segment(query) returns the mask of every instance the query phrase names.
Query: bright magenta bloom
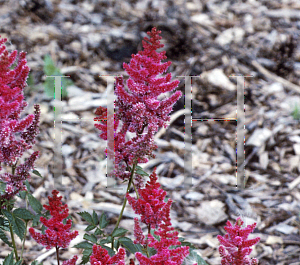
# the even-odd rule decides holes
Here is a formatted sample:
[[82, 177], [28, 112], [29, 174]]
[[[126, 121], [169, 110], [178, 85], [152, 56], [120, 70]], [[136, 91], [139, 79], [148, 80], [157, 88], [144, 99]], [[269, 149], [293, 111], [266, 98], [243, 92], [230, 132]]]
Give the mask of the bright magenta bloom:
[[29, 231], [32, 237], [40, 244], [47, 247], [45, 249], [50, 249], [53, 247], [59, 248], [59, 247], [63, 248], [67, 248], [71, 240], [75, 238], [78, 234], [78, 231], [70, 232], [69, 231], [71, 227], [72, 223], [71, 219], [68, 219], [65, 225], [61, 221], [69, 216], [68, 209], [67, 210], [68, 204], [62, 205], [61, 200], [63, 196], [57, 197], [58, 191], [56, 190], [52, 190], [53, 197], [48, 196], [49, 202], [49, 206], [43, 205], [45, 209], [50, 211], [50, 213], [53, 217], [48, 220], [44, 217], [40, 217], [40, 221], [48, 228], [44, 234], [37, 233], [33, 228], [30, 228]]
[[[166, 195], [165, 191], [159, 188], [160, 184], [156, 182], [157, 178], [155, 171], [156, 167], [150, 176], [150, 180], [144, 189], [140, 189], [138, 190], [141, 197], [137, 200], [133, 199], [127, 192], [126, 197], [129, 203], [136, 213], [141, 215], [141, 221], [154, 229], [158, 226], [158, 231], [154, 231], [154, 234], [160, 236], [160, 241], [157, 241], [150, 233], [148, 234], [149, 246], [154, 248], [158, 251], [155, 255], [149, 258], [138, 252], [136, 253], [136, 257], [140, 263], [140, 265], [180, 265], [189, 253], [189, 246], [184, 246], [174, 249], [169, 249], [170, 246], [181, 245], [180, 241], [178, 241], [178, 232], [171, 227], [170, 208], [173, 200], [168, 200], [167, 204], [163, 201]], [[135, 218], [134, 234], [137, 239], [133, 242], [136, 244], [138, 243], [144, 246], [147, 244], [137, 219]]]
[[[165, 51], [158, 53], [156, 50], [164, 46], [160, 41], [159, 31], [154, 28], [148, 34], [151, 38], [145, 37], [143, 43], [144, 50], [133, 56], [129, 64], [124, 63], [123, 66], [129, 75], [127, 83], [128, 91], [124, 88], [123, 77], [116, 78], [115, 87], [115, 91], [117, 98], [115, 105], [117, 108], [114, 127], [116, 132], [120, 120], [123, 122], [121, 130], [114, 135], [114, 146], [108, 146], [108, 155], [114, 152], [115, 158], [115, 168], [114, 175], [124, 180], [130, 177], [130, 172], [126, 171], [127, 165], [131, 167], [136, 160], [139, 164], [148, 162], [148, 157], [155, 157], [152, 153], [157, 147], [153, 139], [154, 133], [162, 126], [167, 127], [166, 122], [170, 120], [169, 114], [172, 110], [173, 106], [182, 94], [179, 90], [164, 100], [158, 100], [158, 96], [166, 92], [174, 90], [179, 85], [179, 80], [171, 81], [171, 72], [164, 77], [156, 77], [160, 74], [165, 73], [172, 62], [161, 63], [161, 60], [166, 59]], [[103, 121], [102, 124], [95, 124], [95, 127], [102, 130], [101, 138], [107, 141], [107, 122]], [[108, 117], [104, 107], [99, 107], [96, 112], [102, 119]], [[137, 134], [133, 139], [126, 141], [125, 136], [127, 131]], [[140, 181], [137, 181], [136, 186], [141, 187]]]
[[258, 260], [255, 258], [251, 259], [247, 256], [253, 251], [250, 247], [258, 243], [260, 239], [259, 237], [253, 239], [247, 240], [249, 234], [256, 228], [256, 223], [255, 223], [244, 228], [241, 228], [244, 222], [242, 220], [239, 216], [236, 221], [234, 228], [230, 222], [231, 221], [227, 221], [227, 226], [223, 227], [228, 233], [223, 237], [219, 235], [217, 237], [220, 243], [219, 252], [222, 258], [221, 265], [254, 265], [258, 264]]
[[109, 256], [108, 251], [100, 246], [94, 245], [93, 246], [93, 252], [91, 256], [90, 257], [90, 261], [91, 265], [125, 265], [125, 255], [126, 253], [124, 249], [122, 248], [120, 248], [118, 253], [112, 257]]
[[[21, 157], [25, 151], [31, 149], [35, 142], [35, 138], [38, 133], [38, 126], [40, 115], [40, 110], [39, 105], [35, 105], [35, 112], [20, 120], [20, 115], [28, 103], [24, 101], [23, 90], [26, 85], [26, 81], [29, 71], [25, 57], [26, 53], [21, 51], [19, 54], [17, 64], [14, 69], [9, 69], [16, 60], [18, 52], [15, 50], [10, 53], [6, 50], [5, 43], [7, 39], [0, 39], [0, 126], [0, 171], [2, 162], [10, 166], [15, 166], [16, 159]], [[2, 208], [1, 204], [5, 201], [10, 199], [21, 190], [27, 190], [23, 183], [27, 178], [31, 178], [28, 171], [32, 169], [39, 152], [34, 152], [24, 164], [18, 166], [13, 174], [5, 173], [0, 175], [0, 181], [6, 183], [6, 192], [0, 196], [0, 208]]]

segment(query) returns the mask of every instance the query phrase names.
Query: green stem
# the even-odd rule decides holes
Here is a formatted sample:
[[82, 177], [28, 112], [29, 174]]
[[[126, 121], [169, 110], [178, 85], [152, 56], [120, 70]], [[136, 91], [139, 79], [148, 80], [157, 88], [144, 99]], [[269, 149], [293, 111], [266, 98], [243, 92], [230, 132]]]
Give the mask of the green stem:
[[12, 242], [15, 254], [16, 261], [19, 261], [19, 257], [18, 257], [16, 245], [15, 243], [13, 230], [11, 225], [9, 222], [9, 226]]
[[[16, 246], [14, 238], [14, 235], [11, 223], [9, 221], [9, 226], [11, 237], [14, 250], [16, 261], [19, 261], [19, 259]], [[17, 163], [18, 163], [18, 158], [14, 165], [12, 165], [12, 174], [14, 175]], [[8, 208], [6, 209], [10, 211], [13, 209], [8, 209]]]
[[135, 185], [134, 184], [133, 182], [133, 187], [134, 187], [136, 194], [138, 200], [139, 198], [139, 196], [138, 191]]
[[[25, 234], [23, 241], [21, 254], [21, 258], [22, 260], [24, 248], [26, 236]], [[28, 211], [28, 205], [27, 196], [27, 192], [25, 196], [25, 202], [26, 208]], [[27, 234], [28, 221], [24, 222], [26, 223], [25, 230]]]
[[[130, 187], [133, 180], [133, 177], [134, 173], [137, 163], [137, 161], [135, 161], [132, 168], [131, 173], [130, 180], [128, 184], [127, 190], [125, 196], [125, 197], [121, 211], [115, 227], [113, 231], [115, 231], [117, 229], [123, 214], [127, 201], [126, 194], [130, 191]], [[113, 250], [114, 237], [112, 237], [112, 243], [111, 241], [112, 248]]]

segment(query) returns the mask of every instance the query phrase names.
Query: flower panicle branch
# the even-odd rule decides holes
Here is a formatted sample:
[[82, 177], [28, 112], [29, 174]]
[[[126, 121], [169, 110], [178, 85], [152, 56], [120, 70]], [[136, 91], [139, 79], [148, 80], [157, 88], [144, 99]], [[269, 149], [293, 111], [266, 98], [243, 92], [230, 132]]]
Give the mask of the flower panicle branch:
[[[67, 220], [66, 224], [63, 224], [62, 221], [69, 216], [68, 204], [62, 205], [61, 200], [63, 196], [57, 196], [59, 192], [57, 190], [53, 190], [52, 193], [53, 197], [48, 196], [49, 201], [49, 205], [43, 205], [44, 208], [49, 211], [52, 216], [52, 218], [48, 220], [44, 217], [40, 217], [41, 223], [48, 227], [44, 234], [39, 233], [35, 231], [32, 227], [29, 230], [30, 235], [40, 244], [46, 247], [46, 249], [56, 248], [57, 254], [59, 248], [67, 248], [72, 240], [78, 235], [78, 231], [70, 232], [72, 224], [71, 218]], [[73, 260], [66, 261], [65, 265], [70, 264], [68, 265], [75, 264], [77, 258], [76, 254], [72, 259]]]
[[251, 246], [256, 245], [260, 240], [260, 236], [253, 239], [247, 239], [250, 233], [253, 232], [257, 224], [255, 223], [244, 228], [240, 228], [244, 223], [240, 216], [238, 217], [234, 226], [227, 220], [227, 226], [223, 227], [228, 233], [223, 237], [219, 235], [217, 237], [220, 243], [219, 252], [222, 258], [221, 265], [257, 265], [259, 261], [255, 258], [250, 259], [248, 256], [252, 251]]
[[121, 248], [119, 250], [117, 254], [112, 257], [110, 257], [107, 250], [95, 244], [93, 246], [93, 252], [91, 256], [90, 257], [90, 261], [91, 265], [125, 265], [125, 258], [126, 254], [125, 249]]
[[[141, 214], [141, 222], [145, 223], [148, 227], [148, 237], [146, 241], [137, 218], [135, 218], [134, 234], [136, 238], [134, 242], [135, 244], [140, 243], [145, 248], [148, 246], [156, 249], [157, 253], [149, 258], [138, 252], [135, 255], [141, 265], [180, 265], [189, 253], [189, 246], [182, 246], [175, 249], [169, 249], [170, 246], [179, 246], [182, 244], [178, 239], [178, 233], [171, 225], [170, 211], [172, 200], [168, 200], [165, 204], [164, 200], [166, 193], [164, 190], [160, 189], [160, 184], [157, 182], [156, 167], [150, 177], [150, 179], [147, 183], [145, 189], [139, 189], [140, 198], [136, 200], [127, 193], [126, 198], [136, 214]], [[157, 226], [159, 231], [154, 231], [154, 234], [160, 237], [160, 242], [149, 233], [151, 228], [155, 229]]]

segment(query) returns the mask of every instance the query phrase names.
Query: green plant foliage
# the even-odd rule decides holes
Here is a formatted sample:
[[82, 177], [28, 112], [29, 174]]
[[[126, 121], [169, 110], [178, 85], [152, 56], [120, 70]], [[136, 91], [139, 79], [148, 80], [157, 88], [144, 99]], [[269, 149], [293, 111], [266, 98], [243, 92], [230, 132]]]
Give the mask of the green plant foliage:
[[[43, 69], [46, 76], [63, 76], [60, 71], [54, 64], [53, 60], [51, 59], [50, 55], [46, 55], [44, 59], [44, 67]], [[45, 91], [48, 97], [54, 97], [55, 78], [47, 77], [45, 82], [44, 83]], [[62, 88], [61, 92], [62, 98], [64, 98], [68, 96], [66, 87], [73, 85], [73, 82], [67, 77], [63, 77], [62, 80]]]
[[300, 107], [296, 104], [295, 104], [293, 112], [290, 114], [293, 116], [294, 120], [300, 120]]

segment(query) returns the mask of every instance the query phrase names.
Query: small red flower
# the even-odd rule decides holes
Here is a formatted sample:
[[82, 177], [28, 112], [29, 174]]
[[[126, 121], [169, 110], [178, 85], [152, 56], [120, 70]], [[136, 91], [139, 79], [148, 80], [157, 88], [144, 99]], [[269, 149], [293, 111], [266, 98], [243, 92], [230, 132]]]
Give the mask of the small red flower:
[[249, 234], [256, 228], [256, 223], [255, 223], [244, 228], [241, 228], [244, 222], [242, 221], [241, 217], [238, 217], [234, 226], [233, 227], [229, 220], [224, 228], [228, 233], [223, 237], [219, 235], [217, 237], [220, 243], [219, 252], [222, 258], [221, 265], [243, 265], [247, 264], [250, 265], [254, 265], [258, 264], [258, 260], [255, 258], [251, 259], [247, 256], [253, 251], [250, 247], [256, 244], [260, 241], [260, 238], [258, 237], [254, 239], [247, 240]]
[[53, 247], [59, 248], [59, 247], [63, 248], [67, 248], [71, 240], [72, 240], [78, 235], [78, 231], [70, 232], [69, 231], [71, 227], [72, 223], [71, 219], [68, 219], [65, 225], [62, 223], [63, 219], [67, 218], [69, 214], [67, 208], [67, 204], [63, 205], [61, 201], [62, 197], [63, 196], [57, 197], [58, 191], [56, 190], [52, 190], [53, 197], [48, 196], [49, 201], [49, 205], [42, 205], [45, 209], [50, 211], [50, 213], [53, 217], [48, 220], [44, 217], [40, 217], [40, 221], [48, 228], [44, 234], [37, 233], [32, 227], [29, 230], [32, 237], [40, 244], [46, 246], [46, 249], [50, 249]]

